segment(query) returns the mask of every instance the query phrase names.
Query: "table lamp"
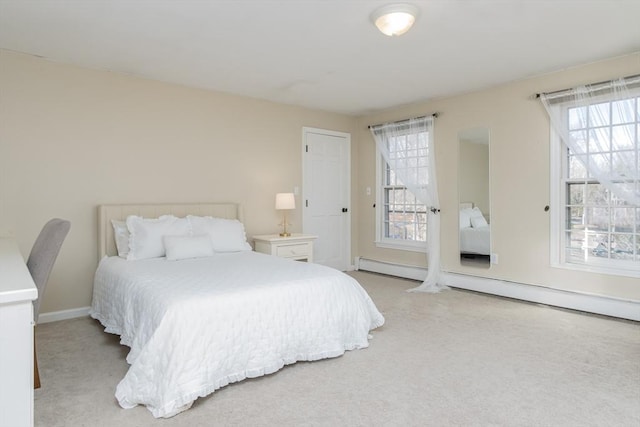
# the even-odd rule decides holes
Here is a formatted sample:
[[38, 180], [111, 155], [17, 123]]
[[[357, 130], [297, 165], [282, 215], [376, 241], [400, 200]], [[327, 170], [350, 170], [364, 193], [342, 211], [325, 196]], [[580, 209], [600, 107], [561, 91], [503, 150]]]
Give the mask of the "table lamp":
[[295, 198], [293, 193], [276, 193], [275, 210], [283, 210], [283, 232], [279, 234], [282, 237], [288, 237], [292, 234], [287, 232], [287, 218], [286, 214], [287, 210], [291, 210], [295, 209]]

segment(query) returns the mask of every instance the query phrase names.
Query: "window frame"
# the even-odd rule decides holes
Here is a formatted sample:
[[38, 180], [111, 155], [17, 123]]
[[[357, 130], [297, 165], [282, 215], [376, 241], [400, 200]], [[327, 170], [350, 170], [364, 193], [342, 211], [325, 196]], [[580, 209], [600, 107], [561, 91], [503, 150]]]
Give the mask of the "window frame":
[[[386, 172], [389, 167], [384, 158], [377, 148], [375, 149], [377, 161], [376, 165], [376, 229], [375, 246], [381, 248], [401, 250], [424, 253], [427, 249], [427, 228], [428, 214], [425, 223], [425, 240], [423, 241], [390, 238], [385, 235], [385, 201], [386, 187], [395, 187], [386, 183]], [[394, 186], [396, 187], [405, 189], [405, 191], [409, 191], [405, 186]], [[429, 144], [430, 140], [427, 136], [427, 149], [429, 149]], [[427, 209], [425, 206], [425, 214]]]
[[[619, 261], [611, 258], [601, 259], [591, 256], [588, 261], [582, 263], [567, 259], [566, 251], [567, 227], [567, 211], [570, 205], [568, 197], [568, 187], [573, 184], [600, 183], [596, 178], [589, 177], [577, 179], [568, 177], [569, 165], [569, 148], [563, 143], [559, 134], [551, 126], [550, 133], [550, 158], [551, 162], [550, 169], [550, 193], [552, 204], [558, 208], [551, 210], [550, 224], [551, 262], [552, 267], [612, 275], [640, 278], [640, 271], [637, 260], [625, 261]], [[611, 98], [605, 95], [590, 103], [595, 104], [607, 101], [612, 102]], [[569, 105], [563, 104], [556, 106], [562, 109], [562, 117], [566, 118]], [[611, 194], [608, 194], [607, 206], [611, 209]], [[637, 234], [640, 224], [636, 223], [635, 228]], [[585, 207], [589, 205], [585, 200], [581, 206]], [[612, 234], [610, 228], [605, 234]]]

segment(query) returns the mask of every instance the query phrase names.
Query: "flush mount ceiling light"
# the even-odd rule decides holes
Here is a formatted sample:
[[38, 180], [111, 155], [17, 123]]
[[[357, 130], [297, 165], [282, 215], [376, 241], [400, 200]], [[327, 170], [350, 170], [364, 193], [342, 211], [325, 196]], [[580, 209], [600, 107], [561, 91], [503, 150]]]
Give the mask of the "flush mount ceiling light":
[[418, 15], [418, 8], [414, 5], [403, 3], [385, 5], [377, 9], [371, 14], [371, 20], [382, 33], [388, 36], [399, 36], [405, 33], [410, 29]]

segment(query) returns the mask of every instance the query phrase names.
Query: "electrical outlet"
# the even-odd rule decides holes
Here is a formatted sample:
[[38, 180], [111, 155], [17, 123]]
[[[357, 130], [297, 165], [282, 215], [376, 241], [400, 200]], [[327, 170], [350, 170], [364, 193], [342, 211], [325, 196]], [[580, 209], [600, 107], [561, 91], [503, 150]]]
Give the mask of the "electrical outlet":
[[491, 253], [490, 257], [491, 263], [491, 264], [495, 264], [495, 265], [499, 264], [499, 257], [497, 253]]
[[366, 187], [366, 195], [369, 196], [371, 195], [371, 187]]

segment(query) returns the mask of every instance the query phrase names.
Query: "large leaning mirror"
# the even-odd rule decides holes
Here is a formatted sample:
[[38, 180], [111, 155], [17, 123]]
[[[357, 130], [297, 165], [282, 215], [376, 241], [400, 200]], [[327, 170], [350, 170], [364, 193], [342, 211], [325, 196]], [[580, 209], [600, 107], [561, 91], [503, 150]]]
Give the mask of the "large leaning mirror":
[[487, 128], [479, 127], [460, 131], [458, 135], [459, 153], [459, 232], [460, 264], [484, 268], [490, 268], [491, 236], [490, 215], [491, 211], [490, 200], [490, 168], [489, 155], [490, 151], [489, 132]]

